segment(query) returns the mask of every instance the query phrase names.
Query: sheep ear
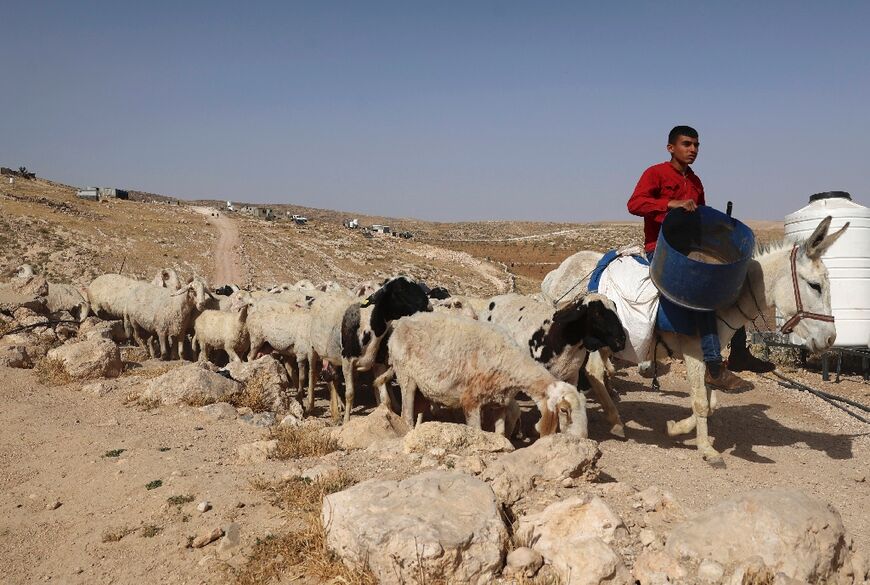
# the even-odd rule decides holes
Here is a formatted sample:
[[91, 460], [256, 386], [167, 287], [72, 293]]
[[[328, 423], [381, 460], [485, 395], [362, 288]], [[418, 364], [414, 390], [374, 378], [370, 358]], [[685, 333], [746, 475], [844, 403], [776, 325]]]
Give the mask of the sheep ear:
[[544, 400], [541, 406], [541, 418], [537, 425], [538, 431], [541, 437], [552, 434], [556, 432], [558, 425], [558, 416], [557, 412], [551, 411]]

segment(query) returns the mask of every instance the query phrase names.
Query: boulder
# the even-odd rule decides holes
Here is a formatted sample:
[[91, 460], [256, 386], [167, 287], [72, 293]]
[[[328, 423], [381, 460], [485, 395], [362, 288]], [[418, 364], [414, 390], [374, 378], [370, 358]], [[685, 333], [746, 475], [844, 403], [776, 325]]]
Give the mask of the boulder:
[[233, 420], [239, 417], [236, 408], [227, 402], [217, 402], [200, 407], [198, 410], [204, 414], [216, 420]]
[[502, 435], [475, 429], [467, 425], [461, 424], [437, 422], [425, 422], [417, 426], [404, 436], [404, 449], [406, 453], [427, 454], [434, 448], [445, 449], [445, 454], [462, 455], [475, 455], [487, 453], [512, 452], [514, 448], [510, 441]]
[[118, 347], [115, 343], [104, 339], [93, 339], [69, 343], [51, 350], [47, 354], [47, 358], [60, 361], [68, 375], [74, 379], [111, 378], [119, 376], [123, 369], [123, 365]]
[[373, 443], [386, 439], [395, 439], [406, 435], [410, 429], [406, 422], [400, 417], [394, 413], [386, 406], [382, 404], [368, 415], [359, 417], [352, 417], [348, 423], [332, 431], [332, 435], [341, 448], [348, 450], [357, 449], [364, 449]]
[[21, 307], [42, 313], [47, 311], [46, 305], [48, 292], [48, 284], [44, 277], [37, 275], [24, 278], [15, 278], [7, 283], [0, 284], [0, 310], [9, 313]]
[[228, 379], [198, 364], [188, 364], [174, 369], [150, 381], [142, 394], [142, 398], [148, 400], [156, 400], [163, 404], [170, 405], [174, 404], [195, 403], [202, 404], [225, 401], [240, 392], [243, 387], [238, 382]]
[[[850, 548], [840, 516], [830, 505], [791, 488], [774, 488], [754, 491], [728, 499], [676, 527], [667, 538], [664, 552], [681, 563], [697, 567], [711, 560], [727, 570], [736, 566], [754, 574], [764, 572], [773, 575], [781, 573], [790, 578], [813, 583], [824, 582], [850, 581], [845, 576], [853, 571]], [[762, 568], [754, 567], [761, 562]]]
[[528, 578], [534, 577], [543, 564], [543, 557], [539, 552], [527, 547], [520, 547], [508, 553], [506, 560], [505, 574], [513, 574], [522, 575]]
[[688, 570], [675, 559], [661, 551], [645, 550], [635, 560], [632, 571], [635, 580], [641, 585], [670, 585], [674, 583], [682, 583], [688, 575]]
[[111, 320], [107, 321], [101, 320], [95, 317], [88, 317], [85, 321], [80, 324], [78, 334], [80, 338], [85, 339], [104, 338], [115, 342], [120, 343], [126, 340], [126, 334], [124, 330], [123, 322], [119, 320]]
[[2, 343], [9, 346], [14, 345], [25, 347], [29, 356], [32, 361], [45, 357], [51, 345], [43, 344], [36, 335], [29, 331], [8, 335], [2, 338]]
[[[517, 529], [520, 539], [529, 542], [535, 542], [539, 539], [567, 545], [574, 540], [590, 537], [598, 537], [607, 544], [611, 544], [618, 538], [626, 537], [628, 532], [621, 518], [607, 505], [603, 499], [595, 495], [582, 495], [570, 497], [552, 504], [540, 512], [526, 515], [519, 519]], [[533, 547], [546, 555], [537, 544]]]
[[393, 584], [416, 582], [421, 573], [442, 578], [447, 582], [484, 584], [493, 582], [501, 567], [508, 536], [493, 492], [485, 483], [471, 476], [455, 472], [431, 471], [398, 482], [370, 480], [324, 498], [321, 517], [327, 532], [327, 545], [350, 567], [368, 566], [380, 583]]
[[0, 366], [15, 368], [32, 368], [33, 364], [27, 351], [26, 346], [15, 344], [4, 344], [0, 345]]
[[270, 410], [279, 411], [284, 409], [284, 402], [290, 383], [285, 367], [269, 354], [250, 362], [231, 362], [225, 367], [232, 379], [242, 383], [248, 391], [254, 391], [261, 392], [265, 397]]
[[542, 437], [530, 446], [501, 456], [490, 464], [480, 476], [490, 482], [495, 493], [504, 503], [513, 504], [535, 486], [536, 482], [547, 481], [561, 481], [567, 478], [578, 478], [591, 479], [597, 476], [596, 462], [601, 454], [595, 441], [561, 433]]

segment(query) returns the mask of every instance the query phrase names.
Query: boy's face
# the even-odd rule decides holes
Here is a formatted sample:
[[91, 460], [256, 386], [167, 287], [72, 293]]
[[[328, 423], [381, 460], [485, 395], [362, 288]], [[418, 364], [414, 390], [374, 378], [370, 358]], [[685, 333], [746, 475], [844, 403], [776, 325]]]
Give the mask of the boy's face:
[[698, 156], [699, 143], [698, 139], [682, 135], [678, 135], [673, 145], [668, 143], [667, 148], [668, 151], [676, 161], [684, 165], [689, 165], [693, 163]]

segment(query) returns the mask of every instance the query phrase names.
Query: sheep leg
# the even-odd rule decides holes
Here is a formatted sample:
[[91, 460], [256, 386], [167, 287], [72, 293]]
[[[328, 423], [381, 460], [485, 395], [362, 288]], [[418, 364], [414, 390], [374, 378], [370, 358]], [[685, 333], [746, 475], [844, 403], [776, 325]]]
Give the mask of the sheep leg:
[[344, 423], [349, 422], [352, 409], [353, 409], [355, 395], [354, 378], [354, 372], [356, 365], [356, 359], [342, 359], [342, 368], [344, 376], [345, 386], [345, 402]]
[[507, 437], [506, 428], [506, 407], [498, 407], [495, 412], [494, 431], [496, 434], [500, 434]]
[[296, 356], [296, 361], [298, 370], [297, 379], [297, 388], [299, 398], [303, 395], [303, 388], [304, 382], [307, 378], [308, 374], [308, 367], [309, 365], [307, 356]]
[[610, 433], [615, 436], [625, 439], [625, 434], [624, 425], [617, 408], [613, 401], [610, 393], [607, 387], [606, 374], [607, 376], [607, 366], [599, 352], [594, 352], [589, 355], [586, 372], [588, 380], [597, 400], [604, 411], [605, 417], [608, 422], [611, 426]]
[[233, 347], [225, 347], [225, 350], [229, 357], [231, 362], [240, 362], [242, 361], [240, 357]]
[[253, 336], [250, 336], [250, 347], [247, 358], [248, 362], [254, 361], [263, 344], [263, 340]]
[[335, 380], [329, 380], [330, 396], [330, 409], [331, 417], [334, 423], [339, 421], [340, 416], [340, 397], [339, 397], [336, 385]]
[[465, 411], [466, 421], [467, 425], [473, 428], [478, 430], [482, 430], [481, 419], [481, 406], [477, 405]]
[[412, 379], [397, 375], [401, 389], [402, 405], [402, 416], [411, 429], [415, 426], [415, 405], [414, 405], [417, 388], [416, 384]]
[[377, 396], [380, 405], [386, 404], [389, 409], [393, 412], [396, 403], [390, 383], [394, 375], [393, 369], [380, 364], [373, 365], [374, 380], [373, 384], [378, 390]]
[[318, 381], [319, 373], [319, 369], [316, 365], [320, 363], [320, 358], [314, 349], [310, 349], [308, 354], [309, 376], [307, 403], [307, 412], [310, 413], [314, 410], [314, 388]]

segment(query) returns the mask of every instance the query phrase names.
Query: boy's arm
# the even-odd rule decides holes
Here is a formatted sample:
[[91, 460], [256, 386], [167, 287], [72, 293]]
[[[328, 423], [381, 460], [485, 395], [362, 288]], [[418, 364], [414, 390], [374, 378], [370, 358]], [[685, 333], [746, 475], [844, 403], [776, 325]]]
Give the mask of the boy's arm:
[[668, 211], [668, 200], [660, 198], [660, 188], [658, 178], [651, 169], [647, 169], [642, 175], [636, 187], [627, 204], [628, 211], [632, 214], [643, 217], [649, 217], [659, 222], [663, 220]]

